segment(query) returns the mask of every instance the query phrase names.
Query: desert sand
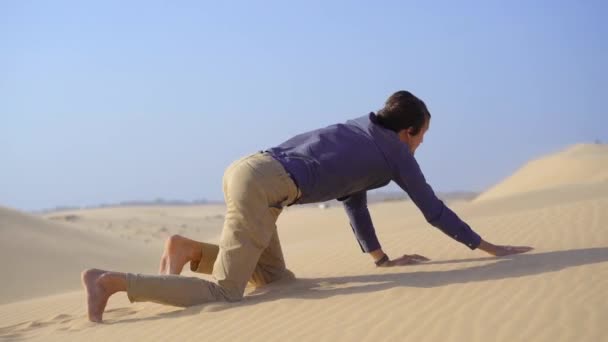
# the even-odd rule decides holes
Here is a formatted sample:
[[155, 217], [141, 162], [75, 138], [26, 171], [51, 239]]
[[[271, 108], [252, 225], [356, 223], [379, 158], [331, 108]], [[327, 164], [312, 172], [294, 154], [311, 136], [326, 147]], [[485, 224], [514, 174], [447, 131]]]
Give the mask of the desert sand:
[[608, 335], [605, 323], [608, 312], [608, 149], [606, 145], [576, 145], [554, 154], [541, 157], [529, 163], [473, 201], [450, 203], [450, 207], [487, 240], [497, 244], [530, 245], [536, 249], [528, 254], [497, 258], [466, 248], [426, 223], [417, 208], [410, 201], [388, 202], [369, 205], [380, 241], [388, 255], [419, 253], [433, 260], [421, 265], [376, 269], [369, 256], [361, 253], [342, 208], [290, 207], [279, 217], [278, 228], [288, 266], [298, 279], [250, 290], [241, 303], [215, 303], [183, 309], [150, 303], [130, 304], [124, 292], [111, 298], [102, 324], [89, 323], [86, 317], [85, 294], [79, 283], [80, 271], [88, 267], [155, 274], [164, 240], [173, 233], [217, 243], [222, 224], [223, 206], [110, 208], [72, 211], [37, 216], [0, 207], [0, 263], [3, 272], [0, 293], [0, 340], [79, 341], [267, 341], [272, 340], [305, 341], [605, 341]]

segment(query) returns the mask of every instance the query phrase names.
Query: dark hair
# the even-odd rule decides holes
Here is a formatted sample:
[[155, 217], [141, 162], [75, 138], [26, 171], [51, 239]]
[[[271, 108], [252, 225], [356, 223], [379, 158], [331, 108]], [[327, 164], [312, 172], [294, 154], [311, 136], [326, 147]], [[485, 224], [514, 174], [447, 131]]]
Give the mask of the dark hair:
[[384, 107], [378, 111], [376, 117], [380, 125], [393, 131], [398, 132], [404, 129], [413, 128], [413, 135], [417, 135], [424, 125], [426, 121], [430, 119], [431, 115], [424, 102], [408, 91], [401, 90], [391, 95], [387, 100]]

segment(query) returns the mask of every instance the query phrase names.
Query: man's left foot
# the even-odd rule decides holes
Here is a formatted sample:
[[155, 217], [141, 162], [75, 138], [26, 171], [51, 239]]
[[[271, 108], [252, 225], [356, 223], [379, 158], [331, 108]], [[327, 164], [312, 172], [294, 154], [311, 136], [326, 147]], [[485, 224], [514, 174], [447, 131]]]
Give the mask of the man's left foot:
[[179, 275], [182, 271], [185, 264], [193, 260], [192, 256], [194, 245], [197, 242], [179, 235], [171, 235], [165, 243], [165, 247], [160, 261], [159, 274], [170, 274]]
[[82, 282], [87, 294], [87, 301], [88, 317], [91, 322], [101, 323], [103, 314], [109, 297], [109, 295], [100, 283], [99, 280], [107, 271], [96, 269], [89, 269], [82, 272], [81, 277]]

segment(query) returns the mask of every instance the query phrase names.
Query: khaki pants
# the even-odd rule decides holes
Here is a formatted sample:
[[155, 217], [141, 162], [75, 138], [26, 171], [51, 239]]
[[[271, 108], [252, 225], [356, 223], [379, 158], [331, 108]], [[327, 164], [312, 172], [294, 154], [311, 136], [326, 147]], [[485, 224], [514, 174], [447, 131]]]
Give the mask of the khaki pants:
[[216, 301], [236, 301], [241, 300], [248, 282], [258, 286], [275, 281], [290, 273], [286, 268], [277, 232], [276, 221], [283, 207], [297, 200], [300, 194], [292, 179], [279, 162], [266, 153], [261, 152], [240, 159], [230, 165], [223, 176], [223, 189], [227, 210], [219, 246], [205, 243], [201, 251], [202, 258], [200, 264], [191, 264], [192, 271], [214, 275], [215, 283], [198, 278], [173, 275], [156, 276], [135, 274], [127, 274], [127, 294], [130, 302], [149, 301], [178, 306], [189, 306]]

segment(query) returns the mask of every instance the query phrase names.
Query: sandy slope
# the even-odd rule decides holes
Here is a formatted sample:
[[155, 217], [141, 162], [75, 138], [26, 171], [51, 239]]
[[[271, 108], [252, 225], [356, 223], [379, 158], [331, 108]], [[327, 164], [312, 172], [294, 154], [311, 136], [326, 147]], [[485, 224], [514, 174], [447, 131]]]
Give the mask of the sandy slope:
[[0, 266], [6, 274], [0, 293], [0, 304], [38, 296], [58, 293], [81, 288], [78, 282], [80, 270], [92, 266], [149, 273], [156, 272], [163, 242], [168, 235], [179, 233], [186, 234], [198, 239], [202, 239], [219, 234], [223, 220], [223, 206], [208, 206], [206, 207], [191, 207], [117, 208], [54, 213], [41, 218], [0, 207]]
[[608, 144], [579, 144], [569, 147], [559, 152], [533, 160], [525, 165], [511, 176], [477, 197], [476, 201], [485, 200], [558, 187], [575, 184], [589, 184], [601, 182], [608, 182]]
[[149, 270], [154, 270], [144, 264], [148, 252], [142, 244], [123, 241], [94, 233], [81, 231], [64, 224], [50, 221], [4, 208], [0, 208], [0, 266], [4, 274], [0, 294], [0, 304], [38, 296], [78, 289], [78, 273], [84, 267], [93, 263], [113, 267], [128, 268], [134, 270], [143, 267]]
[[220, 234], [223, 223], [224, 205], [206, 205], [204, 206], [179, 206], [123, 207], [56, 212], [44, 216], [51, 221], [66, 223], [73, 228], [88, 231], [93, 231], [107, 236], [124, 240], [148, 243], [155, 243], [172, 234], [188, 234], [198, 238], [203, 238]]
[[[294, 282], [274, 285], [252, 292], [243, 302], [235, 304], [218, 303], [183, 309], [148, 303], [129, 304], [124, 294], [112, 297], [103, 325], [88, 323], [85, 317], [84, 293], [67, 287], [63, 293], [0, 305], [0, 339], [59, 341], [207, 340], [242, 341], [293, 340], [350, 341], [370, 340], [405, 341], [600, 341], [606, 338], [605, 319], [608, 313], [608, 183], [600, 182], [595, 184], [562, 186], [470, 203], [458, 203], [452, 207], [483, 236], [496, 243], [528, 244], [537, 247], [533, 253], [503, 258], [492, 258], [456, 243], [425, 223], [423, 217], [409, 201], [375, 204], [370, 207], [380, 239], [389, 255], [420, 253], [433, 259], [429, 264], [378, 270], [359, 249], [341, 209], [291, 208], [280, 217], [279, 226], [288, 265], [299, 278]], [[71, 213], [82, 216], [80, 223], [70, 222], [69, 228], [81, 232], [80, 239], [142, 246], [143, 253], [157, 257], [161, 236], [153, 237], [160, 225], [172, 223], [168, 230], [189, 224], [187, 212], [195, 216], [196, 208], [135, 208]], [[43, 221], [5, 210], [1, 212], [3, 239], [20, 234], [15, 223], [12, 231], [4, 232], [5, 216], [28, 225], [42, 229], [59, 231], [67, 227], [50, 224], [60, 219]], [[98, 233], [106, 219], [122, 225], [130, 216], [148, 220], [128, 241], [117, 231]], [[122, 270], [122, 262], [89, 250], [86, 263], [94, 266], [103, 263]], [[12, 277], [31, 272], [26, 265], [30, 258], [26, 256], [13, 262]], [[59, 269], [69, 282], [78, 277], [76, 271]], [[22, 293], [32, 293], [31, 283], [21, 283]], [[144, 272], [150, 263], [147, 259], [139, 265]], [[44, 277], [35, 274], [30, 277], [42, 282]], [[209, 233], [205, 239], [211, 241], [218, 239]], [[198, 216], [208, 217], [216, 208]], [[64, 242], [55, 242], [55, 246], [67, 247]], [[150, 240], [147, 244], [140, 241], [144, 236]], [[193, 228], [188, 233], [197, 234]]]

